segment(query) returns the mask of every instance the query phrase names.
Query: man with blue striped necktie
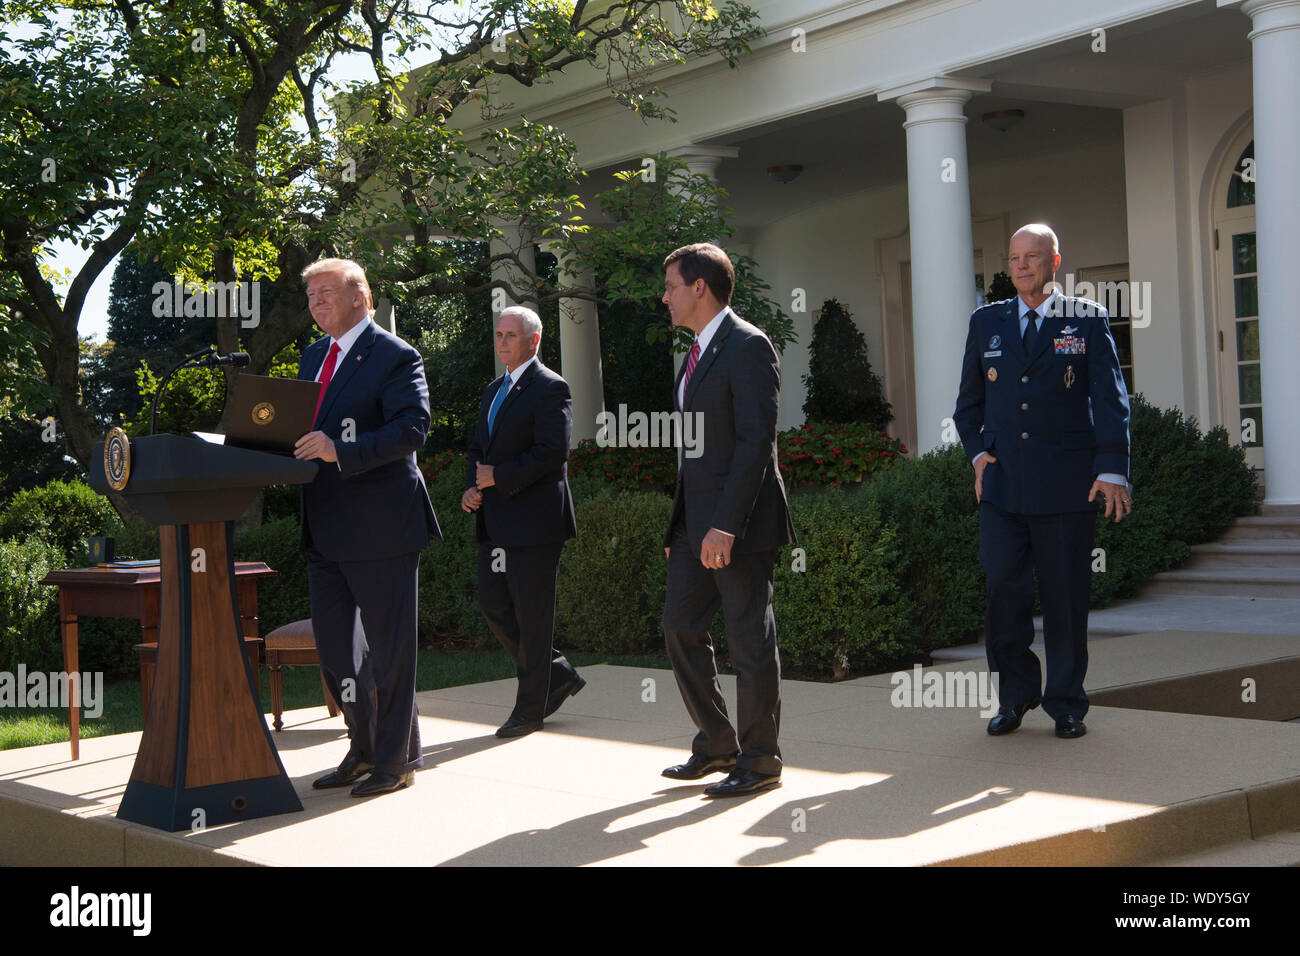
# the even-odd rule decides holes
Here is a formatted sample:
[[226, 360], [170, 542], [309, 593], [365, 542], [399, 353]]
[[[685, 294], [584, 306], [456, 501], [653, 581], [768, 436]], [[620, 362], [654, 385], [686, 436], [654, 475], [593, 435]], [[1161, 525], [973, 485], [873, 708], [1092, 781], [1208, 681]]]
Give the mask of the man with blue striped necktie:
[[568, 696], [578, 693], [586, 683], [553, 644], [556, 585], [559, 558], [565, 541], [577, 533], [566, 467], [572, 429], [570, 389], [564, 379], [543, 365], [538, 354], [542, 325], [534, 311], [517, 306], [503, 311], [496, 328], [496, 351], [508, 372], [485, 389], [475, 433], [468, 455], [463, 510], [476, 514], [479, 605], [491, 630], [516, 662], [518, 681], [516, 701], [510, 717], [497, 731], [499, 738], [519, 737], [541, 729], [544, 719], [554, 713]]

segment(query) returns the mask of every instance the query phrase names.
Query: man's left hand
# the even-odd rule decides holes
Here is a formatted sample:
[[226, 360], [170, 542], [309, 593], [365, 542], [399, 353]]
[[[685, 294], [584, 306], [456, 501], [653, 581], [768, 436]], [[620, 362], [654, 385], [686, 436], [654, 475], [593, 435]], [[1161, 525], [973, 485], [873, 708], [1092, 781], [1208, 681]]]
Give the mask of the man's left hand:
[[1105, 501], [1104, 517], [1110, 517], [1113, 509], [1115, 522], [1119, 522], [1126, 515], [1132, 512], [1132, 501], [1127, 486], [1104, 481], [1099, 479], [1094, 482], [1087, 501], [1092, 502], [1100, 491]]
[[294, 447], [294, 457], [303, 460], [319, 459], [328, 462], [337, 462], [338, 459], [334, 442], [323, 431], [313, 431], [298, 439]]
[[495, 485], [494, 474], [494, 466], [478, 463], [476, 466], [476, 487], [481, 490], [491, 487]]
[[734, 536], [728, 535], [716, 529], [710, 529], [703, 540], [700, 556], [701, 563], [710, 570], [718, 570], [730, 564], [730, 557]]

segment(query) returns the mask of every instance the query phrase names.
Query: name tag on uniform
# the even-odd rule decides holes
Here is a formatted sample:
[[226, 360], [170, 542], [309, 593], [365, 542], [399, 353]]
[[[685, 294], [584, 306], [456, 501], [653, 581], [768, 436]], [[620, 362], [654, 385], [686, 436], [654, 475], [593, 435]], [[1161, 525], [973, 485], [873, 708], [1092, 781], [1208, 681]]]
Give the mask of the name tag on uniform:
[[1077, 336], [1061, 336], [1053, 339], [1054, 353], [1060, 355], [1082, 355], [1086, 353], [1086, 338]]
[[995, 351], [987, 351], [982, 354], [985, 359], [991, 358], [1002, 357], [1002, 350], [997, 350]]

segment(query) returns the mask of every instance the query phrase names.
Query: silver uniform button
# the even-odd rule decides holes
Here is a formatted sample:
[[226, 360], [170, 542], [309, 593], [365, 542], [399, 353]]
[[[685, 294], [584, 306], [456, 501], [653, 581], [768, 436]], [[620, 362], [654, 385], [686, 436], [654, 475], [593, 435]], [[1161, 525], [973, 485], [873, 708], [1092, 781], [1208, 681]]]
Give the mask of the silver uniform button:
[[1028, 439], [1030, 435], [1026, 432], [1022, 432], [1021, 437], [1023, 439]]
[[1028, 403], [1022, 403], [1020, 407], [1022, 411], [1028, 410], [1029, 406]]
[[1027, 376], [1022, 376], [1021, 378], [1021, 382], [1024, 383], [1028, 383], [1029, 381], [1029, 377]]

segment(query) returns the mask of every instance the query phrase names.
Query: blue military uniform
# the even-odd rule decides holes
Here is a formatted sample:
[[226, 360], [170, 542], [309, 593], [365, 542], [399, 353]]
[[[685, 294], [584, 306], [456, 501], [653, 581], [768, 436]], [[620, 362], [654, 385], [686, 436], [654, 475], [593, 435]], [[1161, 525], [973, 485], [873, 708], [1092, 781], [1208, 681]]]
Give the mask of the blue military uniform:
[[1037, 658], [1029, 648], [1032, 641], [1033, 570], [1037, 566], [1044, 617], [1047, 682], [1041, 693], [1044, 710], [1053, 717], [1084, 717], [1088, 704], [1084, 690], [1091, 556], [1099, 501], [1088, 502], [1090, 487], [1101, 473], [1127, 478], [1129, 457], [1129, 401], [1105, 309], [1094, 301], [1054, 294], [1036, 310], [1044, 317], [1031, 355], [1021, 343], [1019, 298], [984, 306], [971, 316], [954, 419], [969, 461], [986, 451], [997, 460], [984, 468], [980, 512], [980, 556], [987, 576], [986, 645], [990, 670], [999, 676], [999, 701], [1005, 706], [1021, 706], [1040, 698], [1041, 675]]

